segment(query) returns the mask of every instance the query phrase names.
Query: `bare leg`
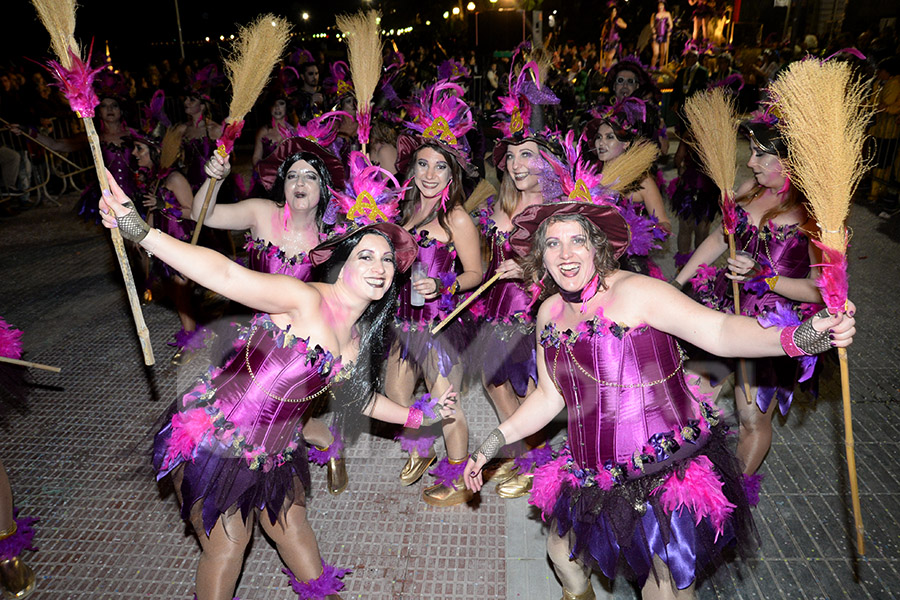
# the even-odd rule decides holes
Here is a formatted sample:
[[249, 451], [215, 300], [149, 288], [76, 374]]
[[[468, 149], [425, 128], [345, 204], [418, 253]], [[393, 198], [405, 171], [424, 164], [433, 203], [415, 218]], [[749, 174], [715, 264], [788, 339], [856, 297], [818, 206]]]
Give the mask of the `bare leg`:
[[[442, 428], [447, 455], [450, 460], [461, 460], [466, 458], [468, 454], [468, 426], [466, 416], [458, 398], [454, 406], [455, 410], [453, 417], [442, 421]], [[432, 396], [439, 396], [445, 392], [452, 382], [454, 389], [458, 391], [461, 386], [461, 369], [458, 365], [451, 373], [449, 378], [438, 376], [434, 382], [427, 386]]]
[[279, 555], [298, 580], [309, 581], [318, 578], [322, 573], [322, 562], [317, 543], [316, 537], [306, 517], [306, 507], [298, 505], [292, 505], [275, 524], [271, 523], [268, 517], [264, 514], [260, 516], [260, 523], [263, 529], [275, 543]]
[[564, 538], [559, 536], [551, 529], [547, 542], [547, 553], [553, 565], [554, 570], [564, 589], [572, 595], [577, 596], [584, 594], [591, 586], [590, 579], [590, 573], [581, 562], [570, 558], [570, 545], [568, 537]]
[[411, 406], [415, 400], [411, 397], [414, 392], [418, 374], [415, 368], [408, 361], [400, 359], [399, 348], [395, 345], [392, 349], [387, 361], [385, 380], [385, 395], [393, 401], [404, 406]]
[[13, 522], [13, 501], [11, 489], [6, 471], [0, 460], [0, 532], [11, 529]]
[[748, 369], [752, 374], [748, 377], [751, 381], [750, 398], [746, 396], [739, 368], [736, 374], [735, 397], [736, 408], [739, 414], [740, 423], [737, 455], [743, 466], [745, 474], [750, 475], [755, 473], [761, 465], [771, 446], [773, 430], [772, 425], [772, 418], [778, 402], [774, 397], [765, 414], [760, 410], [755, 401], [758, 388], [752, 385], [753, 378], [752, 371], [753, 366], [752, 361], [746, 361]]
[[193, 310], [191, 300], [191, 282], [181, 277], [173, 277], [172, 286], [173, 299], [182, 325], [185, 331], [192, 331], [196, 330], [196, 321], [193, 316]]
[[196, 592], [198, 600], [231, 600], [234, 594], [237, 581], [242, 569], [244, 553], [253, 533], [253, 519], [244, 522], [239, 511], [229, 516], [222, 516], [207, 537], [203, 528], [202, 521], [198, 516], [192, 520], [203, 551], [199, 560], [196, 578]]
[[334, 436], [326, 424], [322, 420], [315, 418], [310, 418], [303, 426], [303, 434], [306, 441], [320, 448], [328, 448], [334, 441]]
[[689, 220], [679, 217], [678, 220], [677, 251], [680, 254], [687, 254], [693, 251], [694, 247], [692, 243], [695, 232], [695, 224], [693, 220]]
[[654, 555], [653, 559], [656, 576], [651, 572], [642, 590], [642, 600], [689, 600], [694, 598], [694, 583], [682, 590], [677, 589], [671, 579], [671, 576], [668, 568], [658, 556]]
[[652, 56], [650, 66], [651, 70], [657, 68], [658, 63], [660, 56], [660, 44], [654, 40], [652, 43]]

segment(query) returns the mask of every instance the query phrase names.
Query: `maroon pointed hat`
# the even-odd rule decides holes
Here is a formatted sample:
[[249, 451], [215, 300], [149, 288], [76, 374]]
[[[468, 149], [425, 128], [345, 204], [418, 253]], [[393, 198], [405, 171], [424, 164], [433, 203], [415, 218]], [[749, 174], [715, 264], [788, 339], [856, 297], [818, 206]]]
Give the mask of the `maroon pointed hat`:
[[314, 154], [323, 161], [331, 177], [334, 189], [343, 189], [345, 184], [345, 174], [343, 165], [339, 158], [332, 153], [313, 141], [303, 137], [293, 137], [282, 142], [272, 153], [257, 164], [257, 169], [262, 183], [267, 190], [271, 190], [277, 177], [279, 168], [286, 159], [294, 154], [304, 152]]
[[579, 214], [586, 218], [606, 234], [613, 249], [614, 257], [619, 258], [626, 250], [630, 241], [630, 231], [627, 223], [615, 205], [596, 204], [581, 202], [558, 202], [528, 206], [512, 220], [515, 228], [509, 238], [509, 242], [514, 252], [522, 256], [526, 255], [531, 249], [533, 237], [543, 221], [553, 216]]
[[317, 246], [309, 252], [310, 260], [314, 267], [325, 263], [331, 256], [336, 245], [349, 236], [359, 232], [376, 231], [387, 236], [394, 248], [397, 271], [401, 273], [408, 270], [416, 259], [419, 247], [413, 235], [401, 226], [387, 222], [378, 222], [358, 228], [354, 228], [346, 233], [329, 240]]

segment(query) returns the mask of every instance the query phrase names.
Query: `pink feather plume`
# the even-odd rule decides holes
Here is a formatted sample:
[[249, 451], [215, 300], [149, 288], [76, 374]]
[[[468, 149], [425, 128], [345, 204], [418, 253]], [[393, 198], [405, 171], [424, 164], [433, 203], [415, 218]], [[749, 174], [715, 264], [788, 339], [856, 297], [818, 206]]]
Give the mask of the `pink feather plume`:
[[681, 478], [676, 471], [670, 475], [663, 484], [655, 489], [652, 493], [661, 493], [660, 498], [661, 505], [667, 512], [672, 513], [683, 508], [687, 509], [694, 517], [696, 524], [700, 523], [702, 519], [708, 517], [716, 532], [716, 540], [723, 531], [724, 524], [736, 506], [727, 499], [722, 491], [723, 483], [718, 477], [710, 460], [704, 456], [699, 456], [691, 461]]
[[20, 359], [22, 355], [22, 348], [21, 339], [23, 332], [15, 328], [0, 317], [0, 357], [16, 359]]
[[86, 61], [82, 61], [80, 57], [69, 47], [68, 51], [72, 64], [72, 69], [67, 69], [57, 61], [50, 60], [47, 67], [56, 81], [56, 85], [63, 91], [72, 109], [82, 118], [89, 118], [94, 116], [94, 110], [100, 102], [93, 88], [93, 82], [96, 74], [103, 70], [104, 66], [92, 69], [90, 65], [93, 46], [93, 41]]
[[823, 299], [831, 312], [840, 313], [845, 311], [848, 297], [847, 259], [845, 253], [825, 245], [817, 240], [812, 241], [822, 251], [824, 262], [813, 266], [820, 268], [820, 276], [815, 282], [821, 291]]
[[171, 421], [172, 431], [163, 465], [164, 470], [180, 457], [186, 460], [190, 460], [196, 446], [202, 439], [213, 431], [213, 424], [209, 416], [203, 408], [195, 408], [174, 414]]

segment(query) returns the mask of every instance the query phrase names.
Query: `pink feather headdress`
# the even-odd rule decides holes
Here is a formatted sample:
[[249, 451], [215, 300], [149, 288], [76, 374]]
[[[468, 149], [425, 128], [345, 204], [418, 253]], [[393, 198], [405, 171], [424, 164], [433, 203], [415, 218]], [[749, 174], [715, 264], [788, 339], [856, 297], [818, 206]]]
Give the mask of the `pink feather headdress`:
[[224, 80], [224, 76], [220, 74], [216, 65], [212, 63], [197, 71], [191, 78], [185, 88], [185, 95], [189, 97], [196, 97], [208, 101], [212, 101], [211, 95], [214, 88], [222, 84]]
[[336, 61], [330, 65], [330, 75], [323, 83], [324, 88], [327, 93], [340, 97], [354, 93], [354, 89], [351, 77], [349, 65], [343, 61]]
[[572, 201], [586, 202], [603, 205], [616, 205], [619, 195], [602, 183], [602, 175], [597, 166], [586, 158], [583, 151], [585, 145], [583, 137], [576, 143], [574, 131], [569, 131], [559, 142], [562, 149], [563, 159], [540, 147], [541, 155], [548, 163], [559, 180], [563, 198]]
[[474, 128], [474, 119], [470, 108], [463, 97], [465, 92], [463, 88], [457, 84], [447, 81], [439, 81], [413, 97], [405, 106], [409, 118], [403, 125], [425, 137], [463, 151], [467, 157], [470, 151], [464, 135]]
[[[517, 77], [513, 79], [514, 69], [511, 69], [508, 80], [508, 95], [499, 98], [500, 108], [495, 115], [496, 121], [495, 128], [499, 130], [505, 138], [532, 135], [540, 132], [533, 131], [532, 118], [533, 106], [558, 104], [559, 100], [548, 86], [541, 86], [539, 67], [535, 61], [529, 61], [522, 66]], [[515, 57], [510, 63], [515, 63]]]
[[450, 59], [444, 61], [439, 65], [437, 73], [438, 79], [443, 80], [455, 81], [457, 79], [469, 77], [470, 74], [468, 69], [461, 63]]
[[367, 156], [357, 151], [352, 151], [349, 158], [349, 176], [344, 190], [332, 190], [334, 198], [325, 222], [333, 222], [337, 212], [344, 216], [346, 221], [360, 227], [380, 222], [394, 222], [399, 213], [399, 196], [404, 190], [394, 176], [382, 167], [373, 165]]
[[647, 103], [639, 98], [631, 97], [625, 97], [606, 107], [592, 110], [590, 114], [597, 119], [607, 121], [617, 127], [625, 130], [636, 136], [648, 137], [648, 116]]
[[296, 129], [296, 135], [310, 140], [325, 148], [329, 147], [333, 144], [337, 137], [341, 117], [347, 117], [352, 119], [353, 115], [344, 111], [332, 111], [321, 115], [312, 119], [305, 124], [299, 124]]

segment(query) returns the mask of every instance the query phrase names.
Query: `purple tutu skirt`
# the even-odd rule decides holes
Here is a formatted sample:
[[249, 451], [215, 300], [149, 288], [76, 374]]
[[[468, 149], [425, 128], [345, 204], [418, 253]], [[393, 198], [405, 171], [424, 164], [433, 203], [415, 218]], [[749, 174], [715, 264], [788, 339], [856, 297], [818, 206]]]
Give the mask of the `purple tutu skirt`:
[[440, 321], [424, 322], [414, 322], [396, 318], [392, 332], [393, 342], [398, 345], [401, 359], [410, 362], [421, 370], [426, 379], [433, 380], [438, 376], [449, 377], [454, 368], [463, 363], [463, 355], [474, 336], [474, 325], [469, 317], [460, 317], [444, 327], [437, 335], [432, 335], [431, 330]]
[[299, 444], [291, 459], [271, 469], [250, 469], [246, 459], [234, 456], [225, 445], [217, 440], [206, 441], [197, 446], [191, 460], [178, 460], [164, 467], [172, 434], [172, 417], [178, 410], [179, 399], [170, 408], [164, 416], [165, 424], [155, 437], [152, 460], [159, 479], [181, 470], [180, 494], [182, 498], [181, 517], [189, 522], [194, 511], [200, 511], [204, 528], [208, 535], [222, 515], [230, 515], [240, 510], [244, 522], [252, 514], [260, 514], [264, 509], [273, 525], [281, 513], [292, 505], [305, 505], [310, 483], [310, 475], [305, 444]]
[[477, 346], [474, 353], [478, 360], [477, 364], [483, 370], [485, 382], [496, 387], [509, 382], [517, 395], [523, 398], [527, 393], [529, 381], [537, 382], [535, 324], [517, 320], [510, 322], [487, 321], [482, 323], [477, 339]]
[[[657, 555], [666, 563], [676, 586], [681, 590], [692, 584], [707, 566], [719, 559], [726, 548], [734, 548], [740, 556], [752, 556], [759, 544], [743, 485], [738, 460], [726, 446], [724, 425], [711, 427], [707, 443], [688, 458], [673, 457], [667, 465], [664, 461], [654, 464], [656, 471], [636, 478], [624, 477], [619, 483], [604, 485], [601, 478], [609, 471], [592, 474], [591, 470], [571, 469], [571, 455], [566, 469], [567, 448], [563, 449], [561, 457], [537, 470], [531, 502], [543, 508], [543, 517], [560, 537], [572, 536], [572, 555], [593, 569], [600, 570], [611, 580], [620, 574], [642, 586], [653, 571], [653, 556]], [[670, 488], [678, 488], [674, 495], [691, 498], [692, 506], [681, 505], [674, 509], [667, 494]], [[548, 479], [558, 482], [548, 497]]]

